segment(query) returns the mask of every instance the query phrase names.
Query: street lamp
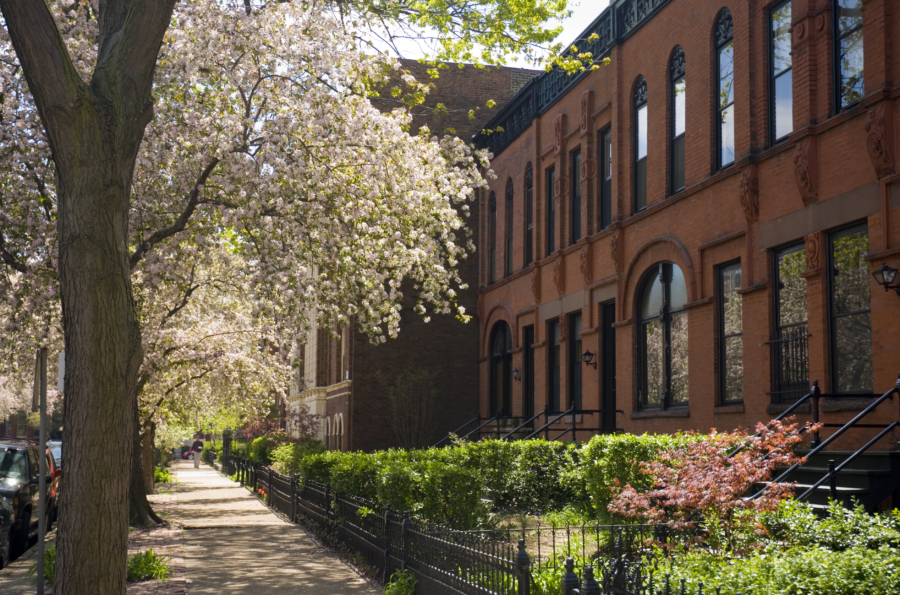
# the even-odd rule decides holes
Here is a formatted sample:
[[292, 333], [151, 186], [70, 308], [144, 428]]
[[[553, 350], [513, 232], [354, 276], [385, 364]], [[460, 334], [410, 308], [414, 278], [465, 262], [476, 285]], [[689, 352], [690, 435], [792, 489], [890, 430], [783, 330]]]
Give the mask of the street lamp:
[[512, 377], [513, 375], [514, 380], [518, 381], [521, 380], [521, 374], [518, 368], [514, 368], [512, 372]]
[[892, 289], [900, 296], [900, 284], [891, 285], [895, 279], [898, 271], [884, 263], [879, 268], [872, 272], [872, 275], [878, 284], [884, 287], [885, 291]]
[[587, 365], [592, 366], [595, 370], [597, 367], [596, 362], [592, 362], [594, 354], [588, 350], [585, 350], [582, 355], [583, 362]]

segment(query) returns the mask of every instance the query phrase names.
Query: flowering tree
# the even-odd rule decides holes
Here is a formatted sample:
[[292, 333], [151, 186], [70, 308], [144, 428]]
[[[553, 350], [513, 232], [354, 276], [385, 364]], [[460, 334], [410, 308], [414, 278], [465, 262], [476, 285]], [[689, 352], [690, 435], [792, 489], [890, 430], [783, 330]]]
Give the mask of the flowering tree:
[[[11, 407], [27, 383], [34, 346], [66, 347], [66, 394], [67, 487], [62, 496], [55, 590], [60, 593], [124, 593], [127, 477], [106, 462], [108, 452], [132, 449], [136, 420], [206, 403], [237, 379], [251, 378], [241, 395], [262, 395], [284, 371], [276, 365], [313, 315], [325, 324], [348, 324], [349, 316], [378, 342], [398, 331], [402, 281], [411, 281], [421, 297], [417, 310], [451, 311], [460, 281], [454, 268], [471, 250], [462, 219], [487, 159], [456, 139], [409, 134], [407, 112], [380, 113], [368, 101], [369, 90], [385, 83], [398, 66], [390, 58], [361, 55], [353, 32], [329, 11], [302, 4], [266, 3], [256, 10], [213, 0], [144, 2], [0, 0], [4, 21], [0, 37], [0, 245], [4, 328], [0, 345], [0, 395]], [[478, 10], [504, 11], [500, 3], [456, 5], [456, 31], [476, 30]], [[409, 77], [401, 77], [413, 97], [425, 90]], [[189, 385], [191, 400], [175, 399]], [[420, 19], [436, 14], [420, 7]]]
[[713, 432], [704, 440], [662, 453], [658, 459], [641, 463], [642, 471], [653, 479], [653, 488], [641, 493], [627, 483], [609, 505], [608, 511], [628, 517], [666, 524], [677, 529], [689, 529], [702, 519], [707, 526], [721, 529], [724, 546], [732, 549], [736, 546], [735, 529], [738, 523], [754, 523], [754, 513], [774, 510], [780, 501], [793, 494], [793, 483], [767, 484], [767, 488], [753, 499], [746, 497], [753, 486], [770, 482], [774, 469], [789, 466], [803, 460], [794, 454], [793, 449], [802, 439], [797, 424], [784, 425], [777, 420], [767, 424], [757, 423], [757, 435], [751, 436], [740, 430], [729, 433]]

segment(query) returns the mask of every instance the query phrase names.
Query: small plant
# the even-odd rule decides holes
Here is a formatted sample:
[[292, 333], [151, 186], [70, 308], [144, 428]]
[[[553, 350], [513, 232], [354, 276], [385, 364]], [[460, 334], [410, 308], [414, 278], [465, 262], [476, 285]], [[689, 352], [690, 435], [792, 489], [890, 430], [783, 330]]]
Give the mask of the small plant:
[[417, 582], [416, 578], [409, 570], [401, 570], [394, 573], [390, 579], [384, 590], [384, 595], [414, 595]]
[[239, 482], [239, 475], [238, 473], [234, 473], [233, 475], [228, 476], [228, 479], [233, 482]]
[[259, 488], [257, 491], [259, 495], [263, 500], [267, 500], [268, 499], [268, 495], [264, 488]]
[[[54, 575], [56, 552], [55, 547], [48, 547], [44, 553], [44, 579], [46, 584], [52, 584]], [[37, 574], [37, 560], [28, 571], [27, 576], [31, 576]], [[32, 584], [37, 584], [37, 575], [32, 579]]]
[[167, 563], [170, 559], [169, 557], [157, 554], [151, 548], [144, 552], [140, 552], [128, 558], [127, 571], [128, 580], [132, 581], [153, 580], [165, 580], [169, 577], [171, 570]]
[[174, 481], [174, 478], [167, 469], [158, 467], [154, 468], [154, 483], [170, 483]]

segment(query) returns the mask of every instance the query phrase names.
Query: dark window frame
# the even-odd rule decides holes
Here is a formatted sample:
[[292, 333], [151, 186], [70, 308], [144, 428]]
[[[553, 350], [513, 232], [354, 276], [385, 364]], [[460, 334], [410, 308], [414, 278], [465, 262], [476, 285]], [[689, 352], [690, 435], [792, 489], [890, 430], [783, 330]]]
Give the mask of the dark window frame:
[[488, 258], [489, 262], [489, 283], [494, 283], [496, 280], [496, 243], [497, 221], [496, 194], [492, 191], [489, 196], [489, 254]]
[[[677, 115], [676, 117], [677, 103], [676, 88], [679, 82], [684, 82], [686, 90], [686, 64], [684, 51], [681, 46], [675, 46], [670, 63], [670, 111], [671, 115], [670, 136], [670, 170], [669, 181], [671, 190], [670, 194], [674, 195], [684, 189], [686, 185], [686, 149], [684, 141], [686, 137], [686, 120], [685, 129], [681, 134], [676, 134]], [[679, 141], [681, 141], [682, 158], [681, 163], [681, 184], [677, 185], [677, 170], [676, 153]], [[685, 121], [686, 117], [686, 96], [685, 98]]]
[[[868, 238], [868, 224], [866, 220], [862, 220], [845, 225], [827, 232], [826, 237], [826, 245], [827, 249], [826, 256], [828, 335], [829, 370], [831, 393], [835, 394], [872, 396], [872, 390], [866, 391], [839, 391], [838, 386], [836, 319], [866, 313], [870, 314], [870, 333], [871, 331], [871, 289], [870, 291], [869, 308], [839, 315], [834, 313], [834, 284], [835, 268], [833, 259], [834, 251], [833, 240], [865, 230]], [[867, 274], [866, 281], [870, 279]]]
[[740, 399], [727, 399], [725, 367], [727, 362], [726, 350], [727, 346], [727, 339], [739, 336], [743, 338], [743, 332], [738, 333], [726, 334], [725, 325], [725, 310], [724, 273], [735, 268], [738, 268], [743, 284], [743, 273], [741, 259], [736, 259], [716, 266], [716, 272], [717, 294], [716, 298], [717, 310], [717, 346], [718, 400], [721, 405], [729, 405], [740, 404], [744, 402], [743, 393]]
[[[491, 415], [497, 415], [509, 417], [511, 413], [512, 389], [512, 352], [513, 348], [511, 330], [508, 324], [501, 320], [495, 324], [491, 331], [488, 356], [490, 373], [489, 374], [489, 404]], [[503, 377], [502, 394], [497, 394], [497, 369], [498, 363], [502, 371]], [[503, 342], [505, 349], [502, 353], [497, 354], [495, 348], [500, 332], [504, 333]]]
[[[793, 77], [793, 58], [791, 62], [791, 66], [775, 74], [774, 57], [775, 59], [774, 45], [775, 41], [773, 15], [787, 4], [792, 4], [792, 0], [780, 0], [767, 9], [767, 19], [768, 77], [768, 81], [769, 129], [770, 147], [788, 140], [793, 130], [793, 119], [791, 123], [791, 131], [780, 137], [776, 137], [777, 131], [775, 82], [790, 71], [790, 76]], [[793, 90], [792, 88], [791, 99], [793, 107]]]
[[514, 213], [514, 186], [511, 178], [507, 184], [506, 192], [505, 215], [506, 238], [505, 247], [505, 276], [510, 276], [513, 271], [513, 235], [514, 221], [513, 217]]
[[[715, 159], [716, 171], [725, 169], [734, 165], [737, 160], [735, 155], [731, 162], [724, 162], [722, 158], [723, 139], [722, 134], [722, 113], [729, 109], [734, 109], [735, 95], [734, 88], [731, 93], [731, 103], [721, 106], [721, 51], [732, 43], [732, 85], [734, 80], [733, 18], [729, 10], [725, 8], [720, 11], [716, 24], [716, 29], [714, 37], [715, 83], [714, 87], [715, 109], [715, 132], [716, 144]], [[734, 128], [731, 134], [735, 134]]]
[[554, 188], [555, 182], [555, 166], [551, 166], [545, 170], [547, 203], [546, 207], [547, 211], [547, 232], [546, 253], [547, 257], [556, 251], [555, 222]]
[[533, 169], [531, 163], [526, 166], [525, 183], [525, 199], [524, 218], [525, 216], [523, 247], [523, 268], [531, 264], [534, 252], [533, 247], [533, 241], [534, 235], [533, 231], [534, 223]]
[[523, 418], [531, 418], [534, 414], [535, 385], [534, 381], [535, 377], [535, 352], [533, 347], [535, 335], [534, 331], [535, 329], [534, 325], [528, 325], [523, 327], [523, 395], [522, 414]]
[[[642, 108], [647, 109], [647, 121], [649, 125], [648, 89], [646, 79], [640, 75], [635, 85], [633, 96], [633, 137], [634, 141], [633, 154], [633, 177], [634, 181], [633, 204], [633, 213], [637, 213], [647, 208], [648, 197], [647, 192], [647, 162], [649, 154], [649, 129], [645, 131], [647, 138], [647, 154], [639, 158], [640, 142], [640, 128], [639, 115]], [[641, 193], [641, 165], [643, 165], [643, 197]]]
[[581, 148], [579, 147], [570, 152], [571, 187], [570, 200], [570, 239], [569, 244], [572, 245], [582, 238], [581, 221], [581, 211], [582, 195], [580, 182]]
[[[612, 166], [611, 126], [607, 126], [600, 131], [598, 138], [598, 153], [600, 160], [600, 164], [598, 174], [598, 196], [599, 200], [598, 217], [598, 229], [605, 229], [611, 225], [612, 213], [611, 214], [612, 198], [611, 194]], [[605, 175], [607, 166], [609, 175]]]
[[570, 407], [574, 406], [575, 411], [583, 410], [583, 369], [584, 364], [581, 357], [583, 343], [581, 335], [582, 325], [582, 310], [567, 314], [566, 319], [568, 326], [567, 332], [568, 388], [568, 402]]
[[[839, 0], [832, 0], [832, 49], [834, 96], [835, 113], [839, 113], [857, 105], [864, 99], [865, 91], [865, 73], [863, 69], [863, 83], [862, 96], [859, 100], [848, 103], [844, 105], [841, 91], [842, 85], [842, 70], [840, 56], [840, 42], [846, 37], [863, 28], [865, 19], [863, 18], [858, 26], [842, 34], [840, 31], [839, 22], [840, 19]], [[863, 46], [863, 58], [865, 54], [865, 49]]]
[[[807, 293], [806, 317], [804, 322], [781, 325], [780, 293], [782, 284], [779, 265], [779, 259], [784, 255], [800, 252], [805, 255], [805, 243], [801, 241], [781, 246], [771, 251], [773, 316], [773, 324], [770, 359], [772, 376], [771, 385], [771, 398], [773, 403], [792, 403], [807, 393], [809, 385], [809, 369], [808, 342], [809, 332], [808, 303], [809, 297]], [[779, 352], [779, 347], [790, 339], [794, 344], [787, 349], [792, 357], [801, 358], [798, 366], [789, 366], [793, 371], [800, 370], [800, 374], [787, 374], [791, 376], [803, 376], [801, 368], [805, 367], [805, 378], [795, 378], [793, 382], [783, 379], [784, 365], [780, 365], [784, 357], [784, 351]], [[785, 339], [785, 329], [796, 336]], [[794, 333], [789, 329], [798, 329]]]

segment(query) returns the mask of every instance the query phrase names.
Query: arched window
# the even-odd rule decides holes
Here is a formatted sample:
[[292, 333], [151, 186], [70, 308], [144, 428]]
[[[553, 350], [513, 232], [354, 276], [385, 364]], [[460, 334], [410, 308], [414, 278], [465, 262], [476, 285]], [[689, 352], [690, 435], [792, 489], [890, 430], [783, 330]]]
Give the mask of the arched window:
[[523, 248], [524, 258], [523, 266], [527, 266], [533, 261], [533, 171], [530, 163], [526, 166], [525, 181], [525, 209], [524, 244]]
[[647, 169], [648, 135], [647, 86], [645, 78], [640, 77], [636, 83], [633, 96], [634, 108], [634, 128], [635, 140], [634, 144], [635, 158], [635, 184], [634, 207], [635, 213], [647, 207]]
[[717, 20], [715, 31], [716, 74], [716, 104], [717, 124], [716, 128], [717, 140], [717, 168], [723, 168], [731, 164], [735, 161], [734, 114], [734, 67], [733, 28], [732, 15], [728, 9], [723, 9]]
[[490, 405], [491, 415], [498, 415], [507, 417], [511, 415], [511, 379], [512, 339], [510, 329], [506, 322], [500, 321], [493, 327], [490, 344]]
[[489, 198], [489, 282], [492, 283], [496, 280], [496, 239], [497, 224], [496, 201], [495, 193], [491, 192]]
[[687, 315], [685, 308], [687, 301], [687, 290], [684, 275], [678, 266], [668, 261], [656, 265], [646, 273], [642, 282], [637, 304], [640, 316], [639, 333], [639, 357], [640, 361], [639, 400], [641, 408], [663, 408], [688, 405], [688, 338]]
[[510, 179], [507, 184], [506, 191], [506, 197], [505, 214], [506, 222], [505, 227], [506, 234], [505, 275], [508, 276], [512, 274], [513, 268], [513, 222], [514, 200], [514, 189], [512, 180]]
[[837, 111], [861, 101], [864, 94], [863, 33], [863, 0], [834, 0], [834, 14], [835, 22], [833, 27], [835, 38], [834, 42], [836, 67], [834, 71], [837, 78], [836, 84], [837, 98]]
[[685, 148], [686, 108], [685, 55], [683, 49], [679, 46], [674, 49], [670, 65], [671, 113], [672, 128], [671, 133], [671, 190], [673, 194], [679, 191], [685, 187]]

